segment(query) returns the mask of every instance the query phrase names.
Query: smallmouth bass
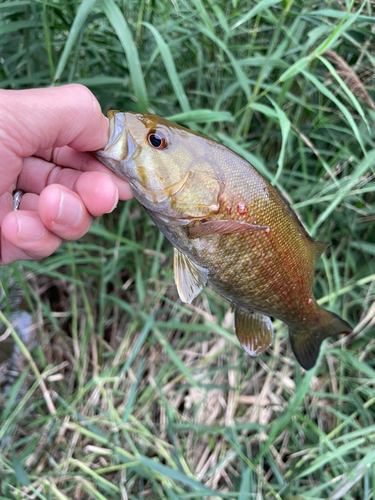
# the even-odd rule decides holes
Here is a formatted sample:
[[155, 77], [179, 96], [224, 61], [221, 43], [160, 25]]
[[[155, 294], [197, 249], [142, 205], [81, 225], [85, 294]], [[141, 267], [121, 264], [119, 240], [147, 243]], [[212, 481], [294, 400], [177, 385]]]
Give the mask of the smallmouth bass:
[[234, 311], [236, 333], [244, 350], [252, 356], [260, 355], [272, 342], [273, 329], [270, 317], [278, 318], [288, 326], [290, 340], [295, 356], [303, 368], [309, 369], [314, 366], [323, 340], [329, 336], [351, 332], [351, 327], [337, 315], [322, 308], [317, 303], [312, 292], [315, 263], [328, 245], [310, 238], [298, 218], [272, 185], [248, 162], [224, 146], [211, 139], [151, 114], [111, 111], [108, 114], [110, 130], [108, 143], [105, 148], [94, 153], [98, 159], [120, 177], [129, 182], [134, 196], [144, 207], [153, 221], [174, 247], [174, 277], [181, 300], [190, 304], [208, 282], [231, 303]]

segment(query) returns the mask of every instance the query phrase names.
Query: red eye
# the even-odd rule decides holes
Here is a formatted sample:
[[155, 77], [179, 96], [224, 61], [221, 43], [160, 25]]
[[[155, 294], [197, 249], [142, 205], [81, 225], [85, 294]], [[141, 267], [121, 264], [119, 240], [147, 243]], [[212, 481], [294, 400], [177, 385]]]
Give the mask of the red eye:
[[154, 129], [150, 130], [147, 136], [148, 143], [154, 148], [157, 149], [165, 149], [168, 147], [169, 143], [167, 135], [162, 131], [160, 130], [159, 130]]

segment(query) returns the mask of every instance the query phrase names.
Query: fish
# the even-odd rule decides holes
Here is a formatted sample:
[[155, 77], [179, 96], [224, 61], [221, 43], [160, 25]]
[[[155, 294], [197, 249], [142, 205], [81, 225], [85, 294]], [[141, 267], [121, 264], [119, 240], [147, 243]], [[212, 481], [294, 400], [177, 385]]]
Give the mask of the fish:
[[234, 314], [234, 325], [239, 342], [249, 355], [257, 356], [270, 346], [274, 336], [272, 318], [277, 318], [287, 325], [292, 349], [300, 365], [308, 371], [315, 365], [323, 341], [327, 337], [351, 333], [351, 326], [337, 315], [319, 306], [312, 292], [315, 264], [328, 245], [310, 237], [297, 216], [276, 189], [251, 164], [219, 142], [155, 115], [112, 110], [108, 112], [109, 126], [109, 137], [107, 145], [93, 154], [119, 177], [129, 182], [133, 195], [143, 206], [154, 223], [174, 247], [174, 276], [180, 300], [190, 304], [208, 283], [230, 303]]

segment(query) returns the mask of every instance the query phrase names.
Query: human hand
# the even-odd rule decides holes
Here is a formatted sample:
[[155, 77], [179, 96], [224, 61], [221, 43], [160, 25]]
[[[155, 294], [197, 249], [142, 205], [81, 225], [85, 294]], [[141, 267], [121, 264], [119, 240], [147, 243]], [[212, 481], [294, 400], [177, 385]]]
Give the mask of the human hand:
[[[23, 90], [19, 91], [0, 90], [0, 228], [1, 234], [0, 265], [20, 260], [40, 259], [53, 253], [60, 245], [62, 241], [78, 239], [88, 231], [93, 217], [111, 212], [116, 206], [119, 199], [125, 200], [133, 198], [128, 183], [118, 178], [88, 152], [104, 147], [108, 138], [108, 121], [101, 112], [99, 103], [86, 87], [74, 84], [55, 88]], [[19, 211], [13, 211], [12, 191], [19, 188], [26, 193], [22, 198]]]

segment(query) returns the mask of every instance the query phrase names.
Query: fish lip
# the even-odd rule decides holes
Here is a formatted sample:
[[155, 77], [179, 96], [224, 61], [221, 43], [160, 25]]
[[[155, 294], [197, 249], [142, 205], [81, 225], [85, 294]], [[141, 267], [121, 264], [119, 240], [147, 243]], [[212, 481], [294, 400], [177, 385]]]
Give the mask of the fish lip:
[[105, 149], [109, 149], [115, 145], [117, 141], [121, 140], [121, 135], [123, 131], [126, 135], [128, 133], [128, 129], [127, 122], [125, 115], [125, 113], [117, 112], [108, 112], [109, 124], [109, 136], [107, 144]]
[[107, 143], [104, 148], [94, 152], [94, 155], [117, 175], [128, 181], [129, 180], [126, 174], [127, 169], [126, 166], [132, 159], [139, 148], [133, 138], [128, 128], [128, 124], [126, 114], [118, 111], [108, 111], [109, 127], [109, 137]]

